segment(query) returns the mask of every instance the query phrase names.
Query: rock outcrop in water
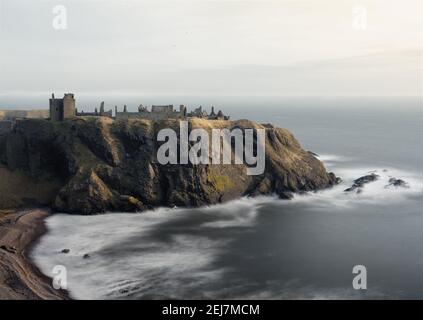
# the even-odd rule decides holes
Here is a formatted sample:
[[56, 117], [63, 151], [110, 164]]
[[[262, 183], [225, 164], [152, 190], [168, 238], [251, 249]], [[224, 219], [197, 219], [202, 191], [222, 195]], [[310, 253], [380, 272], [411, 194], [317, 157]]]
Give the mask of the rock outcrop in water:
[[354, 181], [353, 185], [345, 190], [343, 191], [347, 192], [351, 192], [356, 191], [357, 193], [361, 193], [364, 186], [365, 185], [372, 182], [377, 181], [380, 177], [380, 176], [374, 173], [371, 173], [371, 174], [361, 177], [355, 180]]
[[288, 199], [293, 192], [311, 191], [329, 187], [337, 183], [335, 175], [326, 171], [322, 163], [310, 153], [302, 149], [296, 139], [285, 129], [261, 125], [247, 120], [231, 121], [213, 121], [194, 119], [189, 122], [190, 129], [199, 128], [210, 130], [214, 128], [266, 129], [266, 164], [264, 174], [256, 176], [247, 176], [245, 165], [160, 165], [156, 158], [158, 143], [156, 137], [160, 129], [169, 127], [179, 131], [179, 120], [157, 122], [146, 120], [126, 120], [116, 121], [106, 118], [79, 118], [58, 123], [35, 119], [17, 121], [13, 131], [0, 137], [0, 190], [2, 194], [0, 208], [34, 205], [48, 205], [60, 212], [90, 214], [108, 211], [133, 211], [162, 206], [198, 206], [218, 203], [247, 195], [251, 196], [275, 194]]
[[385, 188], [395, 187], [396, 188], [400, 187], [405, 188], [409, 188], [409, 184], [405, 181], [401, 179], [394, 178], [390, 178], [389, 181], [388, 185], [385, 186]]

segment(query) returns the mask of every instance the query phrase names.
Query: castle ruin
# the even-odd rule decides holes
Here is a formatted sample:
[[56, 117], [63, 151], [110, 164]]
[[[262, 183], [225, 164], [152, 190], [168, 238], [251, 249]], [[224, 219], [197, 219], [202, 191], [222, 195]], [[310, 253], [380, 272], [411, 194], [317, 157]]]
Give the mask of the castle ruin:
[[56, 99], [53, 94], [50, 100], [50, 121], [62, 121], [69, 118], [86, 116], [97, 117], [103, 116], [118, 119], [140, 119], [159, 120], [196, 118], [202, 118], [212, 120], [229, 120], [230, 116], [225, 116], [222, 111], [215, 112], [213, 106], [209, 115], [201, 106], [191, 112], [187, 112], [187, 107], [183, 105], [180, 105], [179, 110], [175, 110], [173, 105], [165, 105], [161, 106], [155, 105], [151, 105], [151, 110], [150, 112], [146, 106], [140, 105], [137, 112], [129, 112], [126, 105], [124, 106], [123, 111], [118, 111], [118, 107], [116, 105], [114, 118], [112, 110], [105, 111], [105, 103], [101, 101], [100, 110], [99, 112], [96, 107], [95, 112], [79, 112], [75, 105], [75, 101], [74, 94], [70, 93], [65, 94], [63, 99]]
[[70, 93], [66, 93], [62, 99], [57, 99], [52, 93], [52, 97], [49, 101], [50, 111], [50, 119], [53, 121], [62, 121], [66, 119], [72, 118], [76, 116], [76, 111], [74, 94]]
[[76, 116], [101, 116], [113, 118], [112, 110], [105, 111], [105, 103], [103, 100], [100, 105], [100, 111], [96, 110], [98, 109], [96, 107], [94, 112], [84, 112], [83, 109], [80, 113], [77, 108], [76, 111]]
[[227, 120], [231, 119], [221, 111], [216, 112], [213, 106], [209, 115], [202, 105], [190, 112], [185, 105], [180, 105], [179, 110], [175, 109], [173, 105], [152, 105], [150, 109], [146, 106], [140, 104], [137, 111], [128, 111], [126, 104], [120, 112], [115, 105], [114, 116], [112, 109], [105, 111], [105, 101], [101, 102], [99, 110], [95, 108], [94, 112], [79, 111], [76, 107], [75, 95], [72, 93], [66, 93], [63, 98], [55, 98], [54, 93], [49, 100], [49, 110], [0, 110], [0, 133], [4, 131], [10, 131], [14, 122], [20, 119], [38, 118], [43, 119], [49, 118], [52, 121], [65, 121], [63, 120], [79, 117], [108, 117], [114, 119], [145, 119], [159, 121], [170, 119], [178, 119], [199, 118], [211, 120]]

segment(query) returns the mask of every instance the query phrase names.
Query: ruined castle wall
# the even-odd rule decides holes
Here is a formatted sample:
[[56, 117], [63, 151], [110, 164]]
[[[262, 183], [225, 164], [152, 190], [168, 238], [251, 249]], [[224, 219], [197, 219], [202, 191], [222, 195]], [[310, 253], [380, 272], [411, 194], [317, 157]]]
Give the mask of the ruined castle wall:
[[83, 116], [100, 117], [108, 117], [112, 118], [113, 117], [112, 112], [112, 110], [111, 110], [104, 112], [100, 113], [90, 112], [77, 112], [76, 116]]
[[173, 105], [165, 106], [157, 106], [153, 105], [152, 108], [152, 113], [172, 113], [173, 111]]
[[168, 113], [160, 112], [117, 112], [116, 117], [116, 119], [143, 119], [159, 121], [160, 120], [165, 120], [170, 118], [174, 118], [175, 119], [180, 118], [180, 116], [179, 112]]

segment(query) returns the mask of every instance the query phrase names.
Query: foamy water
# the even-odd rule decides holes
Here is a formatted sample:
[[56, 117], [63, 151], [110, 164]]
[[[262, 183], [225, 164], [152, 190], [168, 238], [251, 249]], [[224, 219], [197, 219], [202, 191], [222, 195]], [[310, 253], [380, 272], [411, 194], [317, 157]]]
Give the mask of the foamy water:
[[[154, 297], [178, 297], [178, 290], [186, 290], [190, 287], [207, 286], [208, 282], [220, 277], [224, 270], [209, 268], [216, 254], [227, 245], [228, 240], [220, 238], [214, 239], [200, 234], [190, 235], [176, 232], [166, 227], [189, 219], [187, 228], [198, 231], [216, 228], [246, 227], [252, 225], [261, 203], [271, 202], [270, 198], [239, 200], [223, 205], [195, 210], [162, 208], [140, 214], [110, 214], [94, 216], [76, 216], [61, 214], [54, 215], [47, 220], [48, 234], [44, 236], [32, 255], [35, 261], [45, 273], [51, 275], [52, 267], [56, 265], [63, 265], [68, 268], [69, 284], [72, 295], [76, 298], [114, 298], [141, 293], [148, 295], [152, 288]], [[60, 253], [63, 248], [70, 248], [70, 254]], [[90, 259], [82, 259], [84, 254], [90, 254]]]
[[[351, 285], [353, 265], [366, 263], [373, 272], [377, 269], [382, 274], [396, 274], [401, 267], [407, 272], [419, 247], [409, 248], [409, 254], [402, 252], [395, 263], [385, 264], [397, 254], [389, 252], [412, 240], [407, 234], [398, 244], [397, 238], [403, 231], [394, 229], [410, 223], [417, 228], [422, 223], [397, 220], [399, 207], [406, 214], [408, 205], [423, 195], [423, 179], [418, 174], [394, 168], [355, 167], [355, 159], [331, 155], [321, 155], [320, 159], [344, 181], [331, 189], [294, 197], [291, 201], [278, 200], [274, 197], [246, 198], [211, 207], [195, 209], [171, 209], [163, 208], [139, 214], [110, 214], [94, 216], [77, 216], [57, 214], [47, 220], [48, 231], [31, 255], [44, 274], [51, 275], [54, 265], [64, 265], [68, 271], [68, 284], [72, 297], [80, 299], [154, 298], [253, 298], [272, 299], [276, 298], [297, 299], [370, 298], [402, 297], [404, 293], [401, 284], [374, 278], [373, 285], [364, 293], [353, 290]], [[365, 185], [361, 194], [344, 192], [357, 178], [373, 172], [381, 176], [378, 181]], [[391, 176], [408, 182], [409, 188], [387, 188]], [[373, 237], [380, 232], [385, 239], [384, 230], [392, 233], [383, 243]], [[60, 252], [65, 248], [71, 249], [67, 255]], [[90, 254], [89, 258], [83, 260], [83, 254]]]
[[[337, 176], [342, 178], [341, 183], [330, 189], [304, 195], [296, 195], [293, 200], [296, 202], [307, 201], [312, 201], [316, 206], [320, 202], [334, 206], [347, 206], [362, 205], [367, 203], [372, 204], [383, 203], [387, 205], [390, 203], [397, 203], [400, 201], [405, 201], [410, 198], [417, 197], [423, 193], [423, 176], [419, 173], [388, 167], [349, 167], [345, 167], [345, 162], [352, 163], [355, 159], [332, 155], [321, 155], [318, 158], [325, 163], [328, 170], [334, 170]], [[351, 187], [356, 179], [371, 174], [375, 174], [380, 177], [375, 181], [364, 185], [361, 193], [354, 192], [344, 192], [347, 188]], [[390, 185], [390, 178], [402, 179], [408, 184], [407, 187], [397, 187]]]

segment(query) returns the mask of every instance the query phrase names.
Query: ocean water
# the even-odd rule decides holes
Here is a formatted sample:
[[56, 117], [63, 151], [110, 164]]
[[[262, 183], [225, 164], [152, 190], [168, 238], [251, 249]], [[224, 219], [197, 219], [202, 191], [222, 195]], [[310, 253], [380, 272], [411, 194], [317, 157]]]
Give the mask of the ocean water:
[[[290, 129], [306, 149], [317, 153], [328, 169], [334, 172], [343, 179], [342, 184], [332, 189], [298, 196], [288, 202], [269, 197], [242, 199], [220, 205], [197, 209], [165, 208], [138, 214], [117, 213], [94, 216], [76, 216], [56, 214], [47, 219], [48, 233], [44, 235], [31, 253], [33, 260], [45, 274], [52, 275], [54, 265], [64, 265], [67, 270], [68, 288], [73, 298], [86, 299], [158, 299], [163, 298], [196, 299], [207, 298], [218, 299], [251, 298], [270, 299], [318, 299], [423, 298], [423, 138], [423, 104], [421, 98], [349, 98], [323, 99], [299, 98], [262, 100], [258, 98], [243, 101], [222, 98], [220, 104], [235, 118], [247, 118], [262, 122], [269, 122]], [[353, 180], [371, 172], [380, 174], [379, 180], [364, 187], [363, 192], [346, 194], [343, 190], [351, 185]], [[353, 277], [352, 270], [355, 265], [364, 265], [367, 270], [367, 290], [355, 290], [352, 285]], [[408, 182], [410, 188], [386, 188], [390, 177], [400, 178]], [[65, 248], [71, 249], [67, 255], [59, 252]], [[89, 258], [83, 260], [83, 254], [90, 254]]]

